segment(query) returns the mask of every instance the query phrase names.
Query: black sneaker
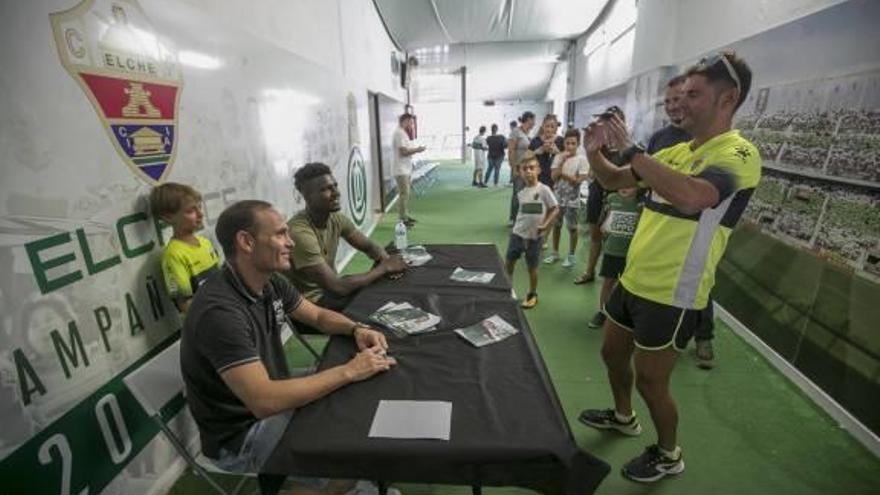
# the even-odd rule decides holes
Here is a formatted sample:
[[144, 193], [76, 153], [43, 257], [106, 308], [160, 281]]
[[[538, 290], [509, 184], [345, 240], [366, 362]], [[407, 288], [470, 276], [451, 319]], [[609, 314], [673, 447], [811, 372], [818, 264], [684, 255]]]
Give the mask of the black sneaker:
[[622, 469], [623, 476], [627, 478], [635, 481], [648, 483], [657, 481], [665, 476], [679, 474], [684, 471], [685, 466], [683, 461], [683, 457], [680, 452], [677, 459], [670, 458], [662, 452], [656, 444], [647, 447], [644, 453], [628, 462]]
[[714, 368], [714, 354], [711, 340], [697, 340], [696, 343], [695, 356], [696, 354], [697, 365], [699, 368], [708, 370]]
[[588, 323], [589, 328], [598, 328], [602, 327], [606, 319], [606, 315], [602, 312], [598, 311]]
[[638, 436], [642, 430], [634, 412], [633, 415], [628, 422], [621, 422], [616, 417], [614, 409], [606, 409], [602, 410], [590, 409], [586, 409], [579, 415], [578, 420], [585, 425], [600, 429], [614, 429], [628, 436]]

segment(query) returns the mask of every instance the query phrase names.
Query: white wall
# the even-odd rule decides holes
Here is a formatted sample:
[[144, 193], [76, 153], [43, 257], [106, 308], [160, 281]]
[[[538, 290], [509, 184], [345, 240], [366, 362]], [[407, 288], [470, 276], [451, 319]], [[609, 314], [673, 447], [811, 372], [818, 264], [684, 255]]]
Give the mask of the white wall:
[[568, 62], [560, 62], [555, 65], [553, 75], [547, 87], [547, 93], [545, 99], [552, 103], [552, 112], [561, 120], [565, 118], [565, 109], [568, 98]]
[[685, 63], [708, 51], [718, 49], [742, 39], [840, 3], [844, 0], [639, 0], [635, 29], [615, 40], [609, 39], [589, 57], [583, 56], [583, 47], [594, 33], [615, 23], [613, 19], [619, 10], [623, 12], [631, 0], [617, 0], [610, 15], [591, 32], [577, 40], [573, 73], [572, 98], [579, 99], [623, 83], [632, 77], [661, 66]]
[[[678, 19], [675, 44], [676, 50], [674, 62], [681, 62], [695, 57], [702, 53], [720, 48], [728, 44], [762, 32], [840, 3], [845, 0], [740, 0], [736, 1], [714, 0], [680, 0], [678, 7]], [[651, 1], [640, 2], [647, 7], [653, 5]]]
[[234, 2], [210, 0], [184, 0], [189, 4], [255, 36], [365, 85], [371, 90], [384, 93], [400, 100], [405, 99], [405, 93], [399, 85], [399, 79], [390, 74], [390, 59], [392, 51], [397, 51], [386, 32], [372, 2], [368, 1], [332, 0], [267, 0], [252, 2]]
[[[636, 13], [635, 0], [616, 0], [609, 12], [588, 34], [579, 38], [574, 47], [574, 66], [572, 72], [572, 98], [575, 99], [610, 88], [626, 81], [631, 75], [631, 70], [635, 32], [634, 28]], [[584, 52], [585, 46], [589, 47], [585, 56]]]

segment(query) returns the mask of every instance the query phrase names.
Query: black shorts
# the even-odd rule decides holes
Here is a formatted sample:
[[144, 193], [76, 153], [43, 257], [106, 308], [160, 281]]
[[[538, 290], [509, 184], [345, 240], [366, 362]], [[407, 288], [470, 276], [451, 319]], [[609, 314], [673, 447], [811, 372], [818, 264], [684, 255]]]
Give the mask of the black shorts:
[[615, 279], [620, 278], [624, 270], [626, 263], [626, 259], [625, 257], [603, 254], [599, 275], [604, 278], [613, 278]]
[[702, 310], [684, 309], [654, 302], [638, 296], [626, 290], [619, 282], [612, 292], [603, 309], [606, 316], [614, 323], [633, 333], [636, 346], [648, 350], [661, 350], [673, 345], [676, 350], [683, 351], [694, 334], [704, 316]]
[[601, 215], [604, 197], [605, 195], [605, 189], [595, 180], [589, 184], [588, 188], [589, 194], [588, 192], [586, 215], [586, 223], [591, 224], [597, 224]]
[[526, 239], [516, 234], [511, 233], [508, 248], [506, 255], [507, 260], [513, 262], [517, 261], [524, 253], [527, 266], [530, 269], [536, 269], [539, 265], [540, 255], [543, 244], [543, 236], [533, 239]]

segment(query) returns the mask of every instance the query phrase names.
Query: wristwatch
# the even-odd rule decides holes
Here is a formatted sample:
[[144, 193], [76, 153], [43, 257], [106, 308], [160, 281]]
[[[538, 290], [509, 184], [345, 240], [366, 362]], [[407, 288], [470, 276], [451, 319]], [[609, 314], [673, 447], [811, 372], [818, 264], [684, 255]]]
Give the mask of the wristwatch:
[[352, 327], [351, 332], [351, 336], [354, 337], [358, 328], [369, 328], [364, 324], [360, 322], [355, 322]]
[[628, 147], [621, 152], [621, 158], [624, 164], [630, 163], [636, 154], [644, 154], [646, 151], [644, 147], [637, 143], [634, 143]]

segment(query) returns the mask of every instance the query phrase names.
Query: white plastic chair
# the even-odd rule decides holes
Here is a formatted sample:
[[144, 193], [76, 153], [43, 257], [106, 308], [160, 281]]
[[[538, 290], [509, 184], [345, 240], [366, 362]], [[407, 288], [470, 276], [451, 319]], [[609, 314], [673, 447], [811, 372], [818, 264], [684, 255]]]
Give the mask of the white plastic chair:
[[190, 452], [185, 443], [166, 423], [171, 419], [168, 409], [177, 410], [174, 405], [183, 399], [184, 383], [180, 366], [180, 340], [178, 340], [148, 361], [139, 368], [123, 378], [123, 382], [151, 419], [155, 421], [166, 438], [196, 474], [204, 479], [221, 495], [236, 495], [241, 490], [248, 478], [244, 475], [232, 492], [227, 492], [209, 473], [220, 473], [240, 475], [239, 473], [228, 473], [218, 468], [199, 452], [194, 455]]

